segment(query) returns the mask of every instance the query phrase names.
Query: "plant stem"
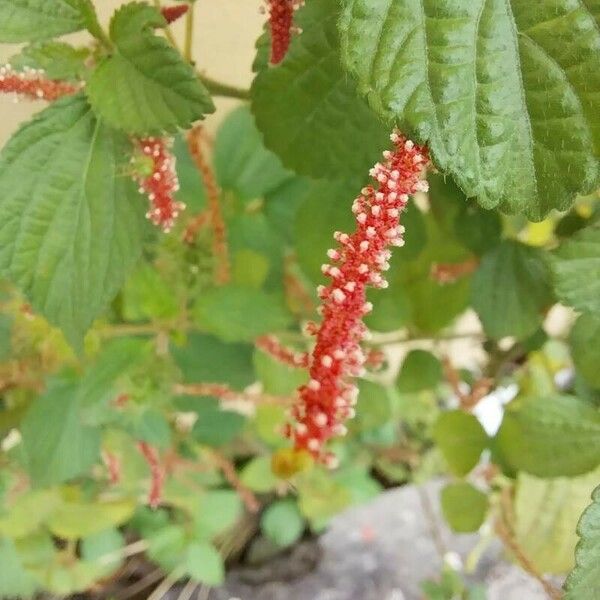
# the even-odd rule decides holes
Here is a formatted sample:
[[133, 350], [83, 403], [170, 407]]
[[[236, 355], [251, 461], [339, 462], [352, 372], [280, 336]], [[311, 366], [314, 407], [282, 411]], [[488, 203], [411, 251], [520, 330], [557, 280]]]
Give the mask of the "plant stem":
[[[164, 31], [165, 35], [171, 44], [177, 49], [178, 45], [176, 40], [169, 26], [167, 25], [164, 29]], [[154, 4], [158, 11], [162, 11], [162, 5], [160, 0], [153, 0]]]
[[194, 25], [194, 11], [195, 3], [191, 2], [189, 6], [186, 16], [185, 32], [184, 49], [183, 55], [186, 61], [192, 62], [193, 35]]
[[211, 94], [219, 96], [244, 100], [248, 100], [250, 97], [250, 92], [249, 90], [222, 83], [204, 75], [202, 73], [198, 73], [199, 78]]

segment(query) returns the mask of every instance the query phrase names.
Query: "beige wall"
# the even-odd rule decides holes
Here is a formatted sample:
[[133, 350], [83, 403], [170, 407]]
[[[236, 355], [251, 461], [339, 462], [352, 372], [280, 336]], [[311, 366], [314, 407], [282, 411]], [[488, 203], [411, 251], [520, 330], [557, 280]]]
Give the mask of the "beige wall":
[[[259, 13], [260, 0], [198, 0], [196, 4], [196, 21], [194, 54], [198, 67], [211, 77], [227, 83], [245, 87], [249, 86], [252, 77], [251, 66], [254, 55], [254, 44], [261, 31], [264, 16]], [[24, 101], [14, 104], [10, 98], [0, 96], [0, 146], [4, 143], [20, 123], [42, 107], [43, 103]], [[103, 25], [107, 24], [113, 10], [125, 2], [118, 0], [94, 0]], [[207, 118], [207, 127], [214, 129], [223, 116], [236, 103], [226, 99], [217, 99], [217, 113]], [[19, 47], [0, 44], [0, 63], [4, 63]], [[180, 23], [174, 28], [178, 38], [182, 40], [182, 24]], [[70, 38], [80, 42], [87, 38], [79, 34]]]

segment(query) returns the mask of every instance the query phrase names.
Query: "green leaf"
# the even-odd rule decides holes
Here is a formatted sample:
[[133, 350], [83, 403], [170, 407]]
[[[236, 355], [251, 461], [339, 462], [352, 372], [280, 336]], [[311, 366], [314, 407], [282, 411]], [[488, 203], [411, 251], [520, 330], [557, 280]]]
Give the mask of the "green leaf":
[[586, 508], [579, 521], [577, 528], [577, 533], [580, 538], [575, 551], [575, 567], [566, 580], [564, 588], [566, 593], [563, 600], [595, 600], [598, 595], [598, 589], [600, 578], [600, 486], [595, 489], [592, 495], [592, 503]]
[[10, 58], [10, 63], [14, 69], [21, 70], [26, 67], [43, 70], [49, 79], [61, 79], [76, 80], [81, 78], [86, 70], [85, 62], [91, 52], [86, 48], [76, 48], [64, 42], [49, 41], [47, 42], [33, 44], [22, 49], [20, 53]]
[[252, 490], [259, 493], [265, 493], [274, 489], [278, 482], [277, 478], [272, 471], [270, 456], [259, 456], [254, 458], [244, 466], [241, 472], [240, 479], [242, 483]]
[[264, 147], [261, 135], [257, 129], [252, 115], [247, 106], [242, 106], [230, 113], [218, 130], [214, 146], [214, 162], [217, 179], [223, 190], [233, 191], [241, 200], [250, 200], [263, 197], [276, 189], [294, 175], [283, 167], [279, 158]]
[[463, 476], [470, 472], [477, 464], [483, 450], [487, 447], [489, 440], [485, 431], [475, 416], [459, 410], [453, 410], [441, 414], [434, 425], [433, 438], [441, 450], [452, 472], [458, 476]]
[[303, 533], [305, 526], [304, 521], [301, 516], [296, 501], [289, 499], [277, 501], [270, 505], [261, 516], [261, 528], [264, 534], [271, 540], [280, 547], [286, 547], [291, 545], [297, 541]]
[[47, 522], [48, 527], [53, 534], [63, 539], [74, 540], [91, 536], [112, 527], [122, 526], [133, 514], [136, 506], [135, 500], [110, 500], [106, 501], [89, 502], [77, 501], [73, 502], [65, 501], [57, 508]]
[[397, 386], [400, 392], [410, 393], [433, 388], [439, 384], [443, 377], [442, 366], [438, 358], [429, 352], [417, 349], [409, 352], [404, 359], [402, 366], [397, 379]]
[[15, 43], [42, 40], [58, 36], [86, 28], [85, 8], [86, 0], [0, 0], [0, 43]]
[[241, 431], [245, 423], [246, 419], [239, 413], [229, 410], [222, 409], [218, 401], [213, 398], [186, 398], [186, 403], [182, 406], [178, 401], [177, 405], [188, 410], [192, 410], [199, 416], [193, 428], [192, 433], [195, 440], [200, 443], [205, 445], [218, 447], [230, 443]]
[[12, 540], [0, 537], [0, 597], [7, 598], [17, 596], [31, 596], [37, 587], [36, 583], [32, 575], [25, 570], [22, 560], [18, 553]]
[[323, 180], [312, 184], [297, 212], [294, 228], [295, 247], [299, 264], [306, 275], [315, 283], [323, 283], [324, 279], [320, 266], [327, 261], [327, 250], [335, 245], [333, 234], [336, 230], [348, 232], [352, 231], [355, 224], [351, 206], [356, 190], [351, 183], [344, 181], [333, 182]]
[[96, 563], [105, 568], [107, 575], [116, 569], [122, 563], [123, 558], [120, 553], [125, 543], [124, 537], [118, 529], [113, 528], [109, 528], [86, 537], [81, 541], [81, 555], [82, 559], [89, 562]]
[[164, 19], [158, 10], [145, 4], [133, 2], [124, 6], [115, 13], [110, 26], [110, 36], [115, 45], [114, 53], [102, 61], [94, 71], [87, 84], [86, 91], [94, 110], [113, 126], [138, 135], [159, 134], [165, 131], [173, 133], [179, 128], [187, 128], [195, 121], [214, 111], [212, 100], [193, 69], [165, 39], [154, 35], [153, 28], [166, 26]]
[[585, 313], [579, 316], [571, 331], [569, 340], [573, 361], [578, 372], [590, 386], [600, 389], [600, 319]]
[[187, 548], [184, 566], [188, 575], [194, 580], [209, 586], [216, 586], [222, 583], [224, 579], [224, 566], [223, 561], [218, 551], [211, 544], [199, 542], [193, 542]]
[[382, 117], [400, 121], [404, 129], [429, 145], [438, 168], [451, 174], [468, 196], [475, 196], [486, 209], [496, 206], [510, 212], [523, 212], [538, 221], [553, 208], [564, 209], [571, 205], [576, 195], [591, 192], [598, 183], [600, 131], [598, 123], [600, 80], [600, 58], [596, 50], [600, 42], [597, 14], [587, 3], [568, 0], [541, 0], [534, 3], [517, 0], [459, 0], [439, 2], [424, 0], [345, 0], [340, 26], [343, 64], [358, 80], [359, 89]]
[[205, 186], [201, 175], [194, 161], [190, 155], [186, 141], [185, 136], [181, 135], [177, 135], [174, 139], [173, 150], [176, 160], [176, 169], [179, 181], [180, 188], [177, 194], [177, 199], [186, 205], [186, 210], [191, 214], [200, 212], [205, 208], [207, 203]]
[[214, 337], [192, 333], [188, 338], [186, 345], [182, 347], [172, 346], [171, 351], [177, 364], [183, 373], [185, 382], [191, 383], [206, 382], [226, 383], [237, 389], [243, 389], [254, 381], [254, 375], [252, 359], [253, 347], [248, 344], [225, 343]]
[[539, 328], [543, 321], [543, 312], [552, 302], [549, 272], [543, 251], [511, 240], [506, 240], [486, 254], [473, 278], [471, 294], [473, 306], [481, 320], [486, 333], [497, 340], [508, 335], [522, 339], [531, 335]]
[[524, 471], [542, 477], [573, 476], [585, 473], [595, 468], [600, 462], [600, 413], [592, 406], [571, 396], [557, 395], [548, 397], [519, 398], [508, 406], [502, 424], [495, 441], [503, 459], [511, 468]]
[[600, 226], [585, 228], [567, 241], [552, 255], [551, 266], [554, 278], [556, 293], [560, 301], [580, 311], [589, 311], [600, 318]]
[[323, 528], [331, 518], [352, 504], [352, 492], [341, 483], [334, 480], [329, 474], [320, 469], [313, 469], [297, 478], [296, 482], [298, 490], [298, 503], [301, 514], [308, 519], [313, 529], [317, 531]]
[[36, 310], [62, 329], [70, 343], [80, 350], [84, 334], [94, 319], [114, 297], [141, 250], [141, 232], [144, 212], [132, 181], [122, 175], [129, 147], [128, 140], [97, 121], [83, 97], [79, 95], [58, 101], [19, 129], [0, 154], [0, 271], [23, 290]]
[[296, 16], [297, 25], [303, 29], [303, 34], [294, 38], [286, 58], [280, 65], [263, 69], [255, 78], [252, 88], [252, 108], [258, 127], [264, 136], [266, 146], [278, 154], [285, 165], [301, 174], [317, 178], [362, 177], [389, 144], [388, 128], [379, 121], [362, 99], [357, 96], [355, 87], [341, 68], [336, 24], [339, 14], [338, 2], [334, 0], [322, 0], [308, 3]]
[[291, 317], [278, 297], [256, 289], [233, 285], [207, 290], [202, 297], [195, 303], [194, 312], [196, 322], [206, 331], [217, 336], [224, 341], [252, 341], [260, 335], [285, 329], [289, 324]]
[[444, 516], [450, 526], [454, 531], [462, 533], [468, 533], [477, 531], [484, 521], [487, 511], [488, 503], [487, 496], [469, 483], [465, 482], [458, 482], [446, 485], [441, 492], [441, 505]]
[[243, 513], [243, 506], [239, 496], [234, 490], [207, 490], [200, 496], [197, 508], [194, 517], [196, 535], [209, 542], [216, 535], [220, 534], [233, 527]]
[[356, 417], [349, 426], [352, 431], [370, 432], [392, 421], [393, 416], [391, 399], [388, 390], [378, 383], [364, 380], [361, 380], [359, 384], [359, 395], [360, 401], [357, 407], [357, 412]]
[[22, 424], [23, 448], [27, 470], [35, 486], [49, 485], [65, 481], [84, 473], [96, 462], [100, 454], [100, 429], [83, 424], [76, 386], [66, 383], [57, 383], [33, 403]]
[[597, 484], [600, 472], [597, 470], [586, 475], [572, 478], [540, 479], [521, 473], [517, 480], [514, 504], [514, 528], [517, 543], [539, 571], [545, 573], [564, 573], [573, 567], [575, 546], [577, 542], [576, 527], [580, 515], [589, 502], [590, 495]]
[[470, 250], [478, 255], [482, 255], [500, 243], [502, 230], [502, 223], [498, 212], [483, 209], [471, 202], [463, 204], [455, 219], [455, 231], [458, 239]]

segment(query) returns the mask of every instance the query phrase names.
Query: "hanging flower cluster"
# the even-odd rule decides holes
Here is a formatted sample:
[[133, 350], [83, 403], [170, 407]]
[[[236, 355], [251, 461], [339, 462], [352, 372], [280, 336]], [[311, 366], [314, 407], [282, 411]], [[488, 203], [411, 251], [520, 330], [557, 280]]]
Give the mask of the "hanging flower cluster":
[[177, 217], [185, 208], [185, 204], [175, 200], [174, 195], [179, 189], [179, 183], [175, 167], [175, 159], [170, 150], [171, 140], [151, 137], [135, 141], [141, 151], [146, 166], [135, 154], [132, 158], [135, 179], [139, 185], [139, 192], [147, 195], [150, 205], [146, 217], [166, 232], [170, 231]]
[[181, 4], [170, 7], [163, 7], [161, 10], [162, 16], [164, 17], [168, 24], [170, 24], [174, 22], [180, 18], [188, 12], [189, 6], [188, 4]]
[[268, 0], [268, 7], [269, 25], [271, 36], [271, 53], [270, 62], [274, 65], [279, 64], [284, 58], [288, 50], [291, 40], [292, 33], [294, 32], [293, 19], [294, 11], [302, 5], [302, 0]]
[[71, 95], [77, 93], [80, 88], [76, 85], [67, 82], [51, 80], [44, 76], [44, 71], [33, 69], [26, 67], [21, 71], [15, 71], [9, 63], [0, 67], [0, 92], [7, 93], [15, 93], [19, 97], [25, 97], [34, 100], [39, 100], [54, 101], [66, 95]]
[[151, 483], [148, 495], [148, 503], [151, 508], [156, 508], [161, 504], [165, 475], [164, 469], [161, 465], [158, 450], [153, 446], [145, 442], [140, 441], [137, 444], [138, 449], [150, 468], [151, 476]]
[[339, 244], [327, 252], [332, 264], [324, 264], [321, 272], [332, 280], [328, 286], [319, 286], [321, 325], [309, 324], [307, 331], [316, 336], [316, 344], [311, 357], [309, 382], [299, 388], [299, 398], [292, 410], [293, 423], [286, 428], [286, 435], [293, 440], [296, 449], [308, 451], [314, 458], [334, 467], [336, 457], [322, 448], [329, 438], [346, 434], [345, 420], [354, 416], [358, 389], [350, 380], [363, 374], [366, 357], [359, 343], [369, 335], [362, 318], [372, 310], [372, 304], [366, 301], [366, 287], [385, 288], [389, 286], [382, 273], [389, 269], [390, 246], [402, 246], [404, 229], [400, 222], [400, 215], [405, 208], [411, 194], [428, 190], [428, 183], [420, 178], [428, 161], [427, 148], [416, 145], [396, 131], [390, 135], [396, 149], [384, 153], [384, 162], [376, 164], [370, 174], [377, 184], [364, 187], [354, 202], [352, 208], [357, 224], [354, 234], [335, 232], [334, 238]]

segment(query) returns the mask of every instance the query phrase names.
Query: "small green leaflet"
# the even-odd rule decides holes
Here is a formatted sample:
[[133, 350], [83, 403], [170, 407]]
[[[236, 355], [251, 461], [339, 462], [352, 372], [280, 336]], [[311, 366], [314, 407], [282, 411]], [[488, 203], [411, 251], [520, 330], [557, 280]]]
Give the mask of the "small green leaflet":
[[258, 127], [264, 136], [266, 146], [278, 154], [285, 165], [300, 174], [318, 178], [361, 178], [389, 145], [389, 128], [380, 121], [357, 94], [355, 86], [341, 68], [339, 52], [339, 41], [336, 27], [339, 11], [337, 0], [313, 0], [297, 13], [297, 25], [303, 29], [302, 35], [295, 36], [285, 60], [279, 66], [264, 68], [258, 73], [252, 87], [252, 108]]
[[43, 40], [86, 28], [88, 24], [90, 5], [88, 0], [0, 0], [0, 43], [14, 43]]
[[214, 111], [214, 106], [208, 92], [199, 80], [192, 66], [184, 61], [165, 39], [154, 35], [153, 28], [165, 26], [164, 18], [155, 8], [139, 3], [129, 3], [115, 13], [110, 26], [110, 36], [115, 46], [115, 52], [99, 64], [90, 78], [86, 89], [88, 97], [95, 111], [113, 126], [137, 135], [173, 133], [179, 128], [187, 128], [195, 121]]
[[600, 486], [593, 491], [592, 502], [582, 515], [577, 528], [577, 532], [580, 537], [575, 553], [576, 566], [565, 581], [565, 593], [564, 600], [596, 600], [600, 592]]
[[141, 235], [144, 211], [133, 183], [124, 172], [130, 146], [126, 138], [97, 121], [84, 98], [79, 95], [60, 100], [40, 113], [18, 130], [0, 154], [0, 273], [21, 288], [37, 311], [63, 330], [68, 340], [76, 349], [81, 350], [84, 334], [93, 321], [114, 297], [141, 250]]
[[600, 226], [596, 225], [584, 229], [562, 244], [552, 256], [551, 265], [557, 295], [560, 301], [580, 311], [587, 311], [600, 318]]
[[498, 206], [511, 213], [522, 213], [538, 221], [552, 209], [567, 209], [577, 195], [591, 192], [599, 183], [600, 115], [600, 32], [597, 2], [566, 0], [344, 0], [340, 23], [342, 59], [349, 72], [357, 78], [359, 89], [382, 118], [397, 120], [406, 132], [429, 144], [434, 161], [441, 170], [449, 172], [468, 196], [476, 196], [483, 207]]
[[457, 532], [465, 533], [477, 531], [485, 519], [488, 506], [488, 501], [486, 495], [468, 482], [457, 482], [446, 485], [441, 492], [441, 505], [444, 516], [453, 530]]

